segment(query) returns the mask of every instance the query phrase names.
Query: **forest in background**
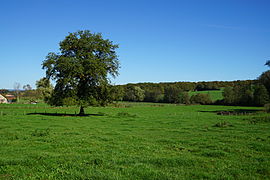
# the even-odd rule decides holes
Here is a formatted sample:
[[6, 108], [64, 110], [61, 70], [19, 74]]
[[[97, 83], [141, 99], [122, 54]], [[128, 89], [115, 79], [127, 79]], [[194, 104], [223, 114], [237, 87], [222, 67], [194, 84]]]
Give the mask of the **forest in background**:
[[[210, 104], [233, 105], [262, 106], [268, 102], [269, 102], [269, 93], [266, 88], [261, 82], [260, 80], [238, 80], [236, 81], [213, 81], [205, 82], [207, 81], [197, 82], [173, 82], [151, 83], [131, 83], [123, 85], [119, 85], [111, 86], [111, 99], [114, 101], [147, 102], [165, 103], [186, 104]], [[39, 101], [49, 94], [49, 90], [39, 85], [41, 80], [37, 82], [37, 89], [33, 89], [28, 86], [23, 86], [28, 88], [18, 92], [19, 91], [12, 90], [0, 89], [0, 94], [12, 94], [16, 96], [20, 95], [20, 101], [25, 103]], [[221, 94], [222, 98], [214, 99], [216, 98], [211, 98], [212, 92]], [[72, 98], [68, 100], [71, 101], [66, 103], [72, 105]]]

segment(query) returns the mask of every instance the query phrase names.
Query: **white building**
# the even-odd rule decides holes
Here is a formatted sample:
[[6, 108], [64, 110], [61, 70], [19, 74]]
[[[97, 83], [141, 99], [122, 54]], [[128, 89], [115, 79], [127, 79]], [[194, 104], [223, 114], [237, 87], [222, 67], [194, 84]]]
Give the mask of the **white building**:
[[5, 103], [5, 104], [8, 103], [7, 99], [3, 96], [0, 94], [0, 104]]

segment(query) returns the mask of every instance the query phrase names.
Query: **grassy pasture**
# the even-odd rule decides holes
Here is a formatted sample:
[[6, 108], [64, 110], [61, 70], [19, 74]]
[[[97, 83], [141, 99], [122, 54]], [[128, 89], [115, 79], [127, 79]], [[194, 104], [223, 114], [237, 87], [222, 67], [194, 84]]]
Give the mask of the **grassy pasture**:
[[193, 91], [189, 92], [189, 96], [190, 96], [200, 93], [205, 94], [209, 94], [210, 97], [212, 101], [221, 100], [223, 99], [223, 94], [222, 96], [223, 90], [210, 90], [208, 91]]
[[[79, 117], [74, 115], [79, 109], [75, 107], [52, 108], [45, 105], [0, 105], [0, 179], [270, 179], [270, 120], [266, 113], [260, 112], [261, 108], [220, 106], [183, 106], [146, 103], [122, 103], [115, 107], [95, 107], [87, 108], [86, 112], [91, 116]], [[230, 111], [233, 115], [217, 115], [217, 111]]]

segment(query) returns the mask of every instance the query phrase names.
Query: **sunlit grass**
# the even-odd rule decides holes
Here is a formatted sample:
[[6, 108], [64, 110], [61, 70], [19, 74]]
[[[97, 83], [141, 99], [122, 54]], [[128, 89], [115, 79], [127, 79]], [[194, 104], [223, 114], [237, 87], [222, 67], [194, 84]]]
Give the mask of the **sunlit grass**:
[[211, 90], [209, 91], [195, 91], [189, 92], [190, 97], [191, 96], [199, 93], [208, 94], [209, 94], [210, 97], [212, 101], [222, 100], [223, 98], [223, 94], [222, 96], [223, 90]]
[[[260, 112], [261, 108], [218, 106], [185, 106], [145, 103], [121, 103], [116, 106], [104, 107], [90, 107], [85, 110], [90, 116], [81, 117], [72, 115], [80, 109], [76, 107], [65, 107], [55, 108], [44, 105], [0, 105], [0, 113], [0, 153], [0, 179], [112, 179], [201, 179], [205, 178], [214, 179], [265, 179], [270, 178], [270, 126], [266, 113]], [[217, 111], [253, 112], [248, 114], [222, 115], [217, 115]], [[47, 115], [39, 115], [45, 111]]]

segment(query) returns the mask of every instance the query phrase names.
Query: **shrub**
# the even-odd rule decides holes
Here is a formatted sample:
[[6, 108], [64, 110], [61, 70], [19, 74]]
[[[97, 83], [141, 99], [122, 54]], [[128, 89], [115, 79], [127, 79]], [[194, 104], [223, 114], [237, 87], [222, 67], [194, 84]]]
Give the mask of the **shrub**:
[[125, 102], [126, 101], [134, 101], [136, 102], [143, 101], [145, 96], [145, 91], [138, 86], [128, 86], [126, 89], [124, 97]]
[[182, 90], [179, 94], [179, 103], [184, 104], [190, 104], [190, 98], [188, 94], [188, 92], [184, 92]]
[[196, 104], [203, 104], [201, 105], [207, 104], [211, 104], [212, 102], [210, 97], [209, 94], [205, 94], [199, 93], [198, 94], [192, 95], [190, 99], [191, 103]]
[[156, 88], [152, 88], [154, 89], [147, 89], [145, 90], [145, 94], [144, 101], [149, 102], [162, 102], [163, 100], [163, 95], [162, 91]]

